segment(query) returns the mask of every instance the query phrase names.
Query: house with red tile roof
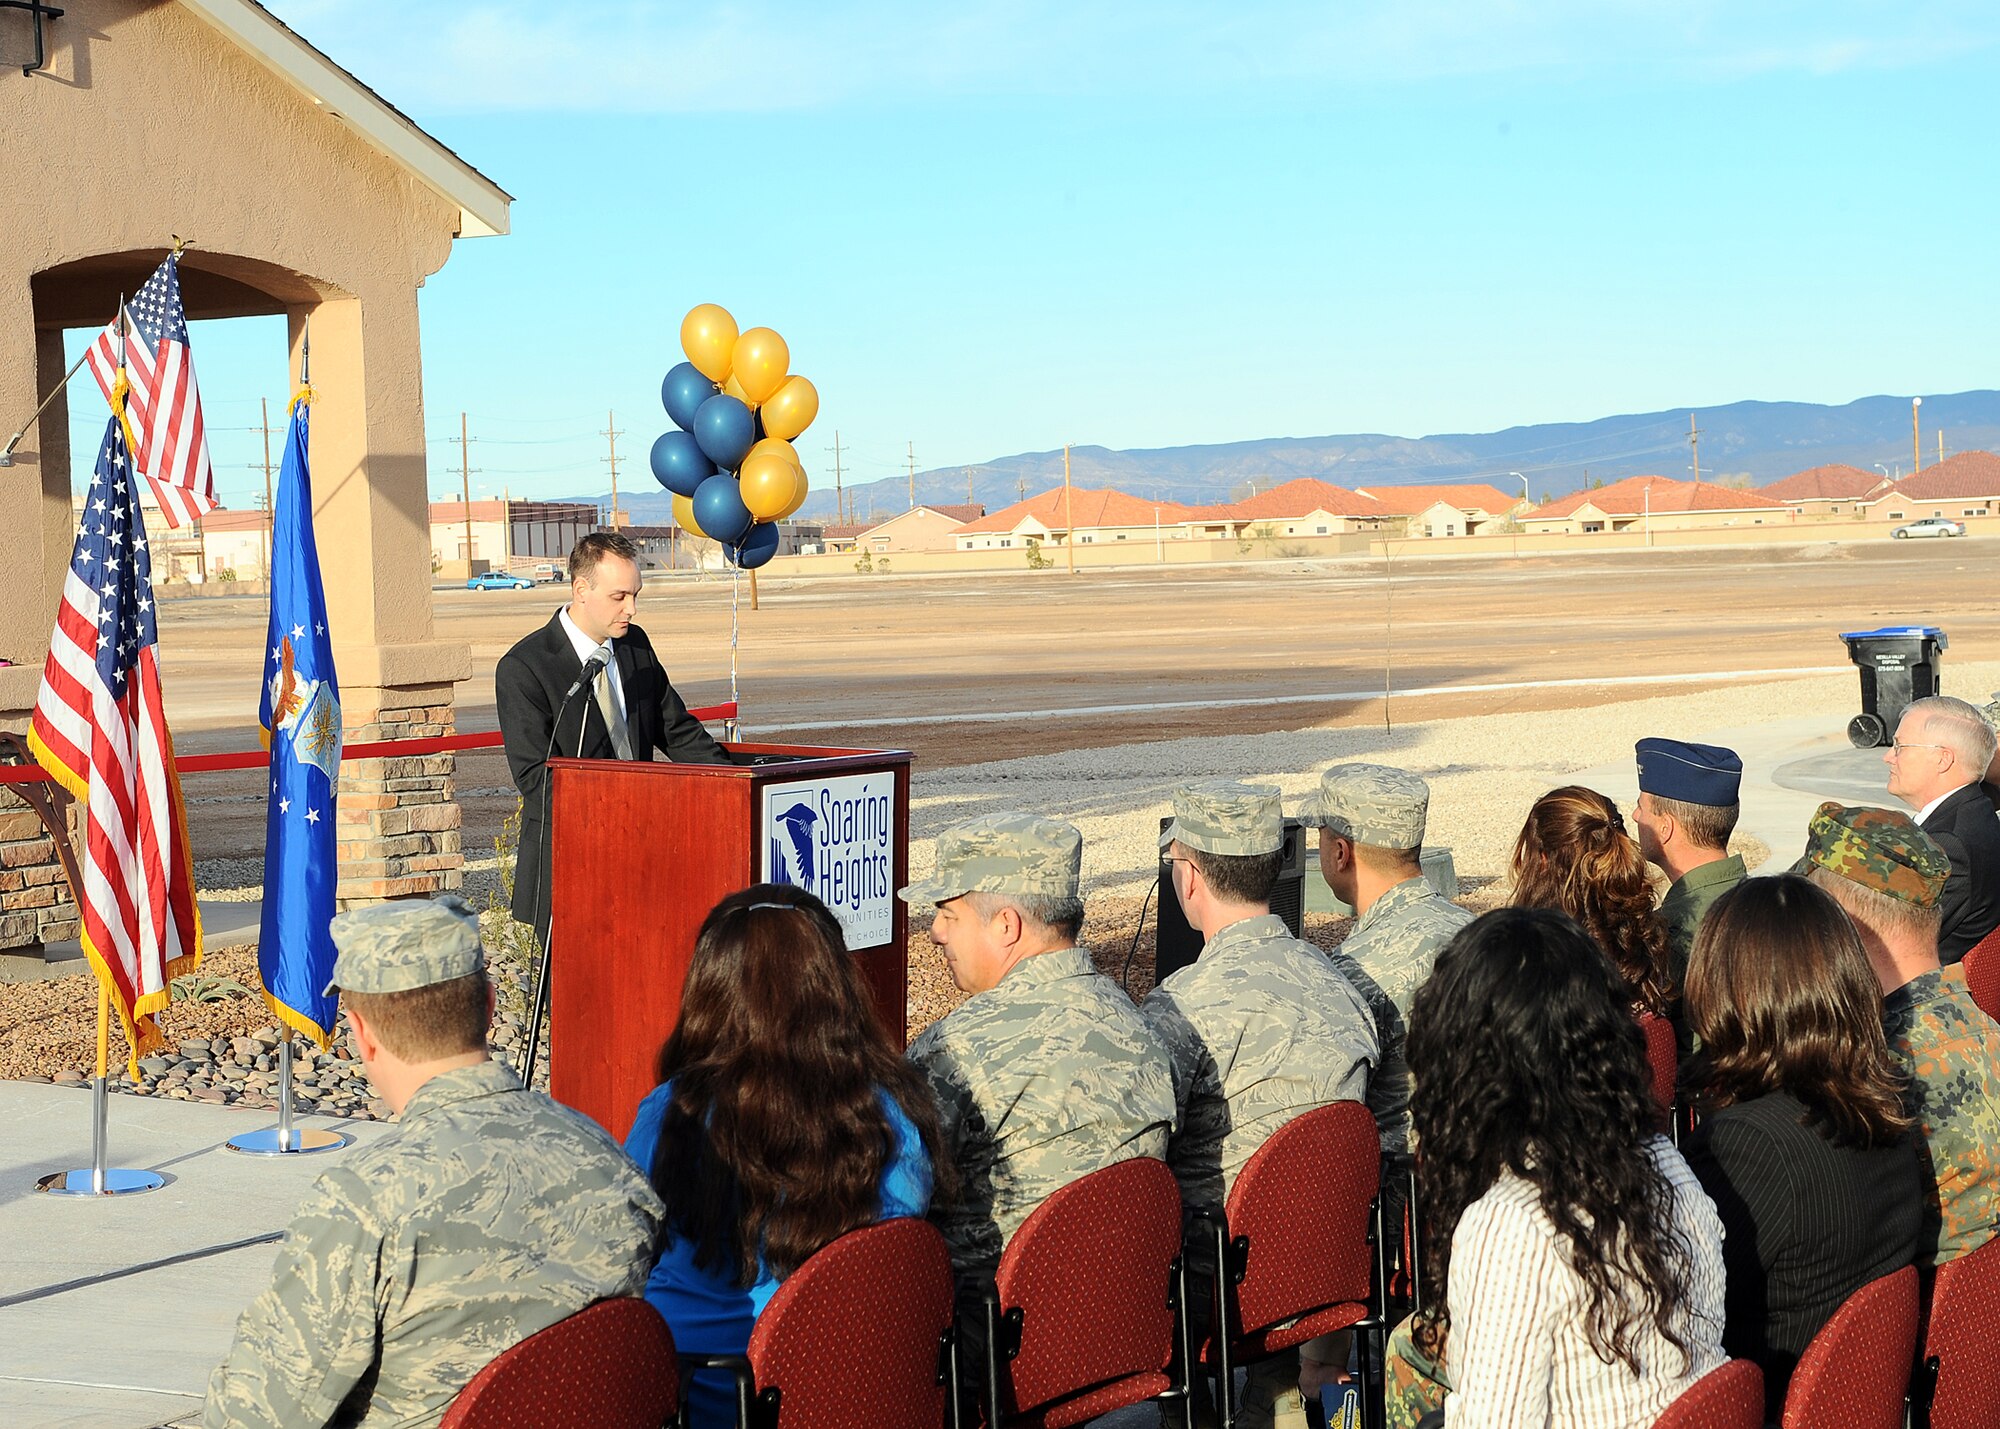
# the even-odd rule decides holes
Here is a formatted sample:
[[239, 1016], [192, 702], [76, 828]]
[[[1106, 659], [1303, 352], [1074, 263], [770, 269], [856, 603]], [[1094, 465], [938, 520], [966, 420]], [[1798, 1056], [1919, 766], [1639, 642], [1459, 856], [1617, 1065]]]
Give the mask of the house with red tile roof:
[[1846, 464], [1830, 464], [1807, 469], [1759, 488], [1758, 493], [1784, 502], [1801, 515], [1836, 516], [1858, 519], [1866, 514], [1871, 503], [1889, 491], [1891, 479], [1881, 470], [1866, 470]]
[[1953, 519], [2000, 514], [2000, 454], [1970, 449], [1895, 482], [1885, 497], [1870, 506], [1870, 518], [1895, 522], [1937, 516]]
[[926, 551], [950, 551], [956, 549], [955, 534], [969, 523], [986, 515], [985, 506], [974, 504], [918, 505], [869, 527], [857, 534], [856, 547], [878, 553]]
[[962, 525], [953, 534], [957, 550], [1026, 549], [1029, 544], [1060, 545], [1073, 531], [1078, 545], [1144, 540], [1187, 539], [1181, 525], [1195, 509], [1175, 502], [1141, 498], [1113, 489], [1064, 488], [1059, 486]]
[[1520, 520], [1526, 532], [1590, 534], [1600, 532], [1697, 529], [1761, 525], [1784, 525], [1795, 518], [1787, 504], [1758, 492], [1642, 474], [1609, 485], [1577, 492], [1524, 513]]
[[1511, 496], [1488, 484], [1461, 484], [1453, 485], [1415, 485], [1362, 487], [1358, 493], [1376, 500], [1389, 514], [1403, 518], [1406, 535], [1421, 537], [1449, 537], [1478, 534], [1501, 521], [1525, 504], [1524, 497]]
[[1376, 499], [1318, 479], [1302, 478], [1282, 483], [1242, 501], [1194, 509], [1183, 521], [1190, 539], [1235, 539], [1252, 530], [1273, 536], [1306, 537], [1382, 529], [1393, 517]]

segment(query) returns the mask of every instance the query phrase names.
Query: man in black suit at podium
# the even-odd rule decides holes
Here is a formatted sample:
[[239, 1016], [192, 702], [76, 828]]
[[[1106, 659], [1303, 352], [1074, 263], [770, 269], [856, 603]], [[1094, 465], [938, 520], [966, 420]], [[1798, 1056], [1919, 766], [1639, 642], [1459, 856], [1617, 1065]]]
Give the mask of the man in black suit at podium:
[[545, 760], [549, 754], [608, 759], [652, 760], [655, 748], [676, 763], [732, 763], [732, 756], [713, 740], [673, 688], [643, 629], [631, 622], [642, 585], [634, 544], [616, 532], [597, 532], [580, 540], [568, 559], [572, 600], [539, 630], [516, 643], [499, 662], [496, 672], [497, 711], [511, 774], [524, 799], [512, 897], [512, 914], [546, 941], [550, 910], [548, 813]]

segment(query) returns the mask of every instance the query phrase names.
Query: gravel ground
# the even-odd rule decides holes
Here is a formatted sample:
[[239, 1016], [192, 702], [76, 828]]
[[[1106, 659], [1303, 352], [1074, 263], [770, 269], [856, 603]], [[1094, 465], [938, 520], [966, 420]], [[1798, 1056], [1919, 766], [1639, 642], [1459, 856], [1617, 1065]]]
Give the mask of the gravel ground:
[[[1635, 738], [1658, 731], [1700, 732], [1790, 718], [1817, 706], [1837, 729], [1855, 702], [1854, 677], [1843, 675], [1790, 680], [1567, 710], [1500, 713], [1368, 729], [1331, 728], [1132, 743], [919, 772], [912, 802], [911, 870], [918, 878], [930, 871], [937, 832], [976, 813], [1008, 808], [1029, 809], [1072, 820], [1083, 831], [1087, 919], [1083, 937], [1103, 969], [1139, 997], [1151, 986], [1156, 906], [1139, 922], [1157, 868], [1157, 829], [1176, 784], [1199, 778], [1251, 778], [1278, 784], [1294, 809], [1316, 788], [1319, 769], [1342, 760], [1372, 760], [1412, 769], [1431, 781], [1430, 844], [1452, 849], [1466, 906], [1484, 909], [1505, 898], [1505, 862], [1526, 810], [1536, 797], [1586, 768], [1628, 757]], [[177, 1002], [161, 1016], [169, 1051], [143, 1067], [138, 1093], [264, 1107], [276, 1093], [271, 1056], [278, 1035], [258, 990], [253, 948], [211, 949], [201, 974], [234, 980], [248, 992], [213, 1002]], [[82, 1083], [94, 1055], [95, 984], [86, 974], [46, 982], [0, 987], [0, 1076]], [[491, 854], [467, 862], [466, 891], [484, 914], [500, 980], [493, 1045], [511, 1060], [525, 1031], [526, 972], [519, 950], [509, 950], [511, 924], [499, 907], [500, 873]], [[909, 1030], [913, 1035], [959, 1002], [919, 917], [913, 927], [909, 964]], [[379, 1114], [341, 1039], [331, 1055], [312, 1059], [314, 1108], [352, 1116]], [[255, 898], [261, 869], [256, 860], [217, 859], [196, 866], [205, 897]], [[1952, 685], [1956, 691], [2000, 689], [2000, 662], [1954, 665]], [[1307, 938], [1330, 949], [1346, 935], [1348, 921], [1314, 913], [1306, 922]], [[1767, 851], [1753, 843], [1742, 850], [1754, 867]], [[123, 1067], [122, 1039], [114, 1037], [113, 1069]]]

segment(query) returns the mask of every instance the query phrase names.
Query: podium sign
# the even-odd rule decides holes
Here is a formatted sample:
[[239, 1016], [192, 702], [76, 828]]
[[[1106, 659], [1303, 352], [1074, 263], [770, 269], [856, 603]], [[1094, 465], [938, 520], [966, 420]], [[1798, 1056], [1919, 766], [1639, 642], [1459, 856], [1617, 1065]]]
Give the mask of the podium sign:
[[909, 752], [735, 744], [737, 754], [776, 756], [770, 764], [720, 765], [551, 758], [551, 922], [550, 1085], [553, 1095], [623, 1139], [638, 1102], [655, 1084], [656, 1056], [678, 1018], [680, 996], [699, 926], [717, 901], [763, 880], [811, 890], [833, 911], [869, 984], [881, 1019], [898, 1048], [906, 1035], [907, 909], [894, 892], [908, 881]]
[[894, 861], [896, 775], [892, 769], [869, 774], [843, 775], [765, 786], [762, 791], [763, 881], [796, 886], [817, 896], [839, 920], [849, 950], [858, 952], [891, 942], [896, 907]]

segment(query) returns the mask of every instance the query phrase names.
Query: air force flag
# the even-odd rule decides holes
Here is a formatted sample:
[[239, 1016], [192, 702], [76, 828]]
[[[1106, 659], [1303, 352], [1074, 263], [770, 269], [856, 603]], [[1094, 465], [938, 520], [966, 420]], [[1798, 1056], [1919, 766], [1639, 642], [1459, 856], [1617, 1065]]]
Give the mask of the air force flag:
[[293, 401], [273, 524], [270, 616], [260, 717], [271, 759], [259, 966], [268, 1001], [283, 1024], [327, 1046], [334, 1029], [338, 1000], [325, 994], [336, 954], [329, 934], [337, 877], [335, 801], [342, 740], [341, 714], [313, 528], [308, 456], [308, 393]]

